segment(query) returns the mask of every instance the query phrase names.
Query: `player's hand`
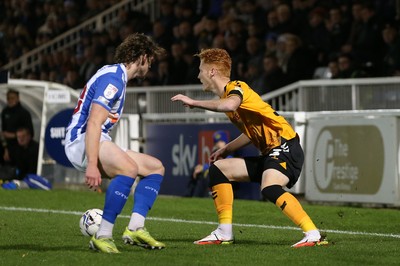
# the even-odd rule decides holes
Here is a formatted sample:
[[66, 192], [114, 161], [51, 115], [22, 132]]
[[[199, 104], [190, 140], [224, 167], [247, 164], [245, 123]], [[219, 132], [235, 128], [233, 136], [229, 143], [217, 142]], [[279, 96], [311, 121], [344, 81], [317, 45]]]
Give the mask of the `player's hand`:
[[12, 139], [16, 138], [16, 133], [11, 132], [7, 131], [3, 131], [3, 137], [8, 139]]
[[187, 96], [180, 94], [176, 95], [171, 98], [171, 101], [181, 101], [185, 107], [188, 107], [193, 108], [194, 106], [193, 107], [194, 100]]
[[86, 170], [86, 174], [85, 172], [86, 178], [86, 184], [89, 188], [90, 189], [96, 191], [99, 186], [100, 186], [102, 181], [101, 176], [101, 174], [97, 166], [98, 165], [91, 165], [89, 164]]
[[224, 146], [223, 148], [221, 148], [217, 150], [213, 153], [210, 155], [209, 160], [210, 164], [218, 160], [222, 159], [226, 157], [225, 152]]
[[193, 173], [193, 179], [196, 179], [198, 174], [202, 172], [203, 170], [203, 165], [199, 164], [195, 166]]
[[4, 150], [3, 159], [5, 162], [9, 162], [11, 160], [10, 157], [9, 152], [7, 146]]

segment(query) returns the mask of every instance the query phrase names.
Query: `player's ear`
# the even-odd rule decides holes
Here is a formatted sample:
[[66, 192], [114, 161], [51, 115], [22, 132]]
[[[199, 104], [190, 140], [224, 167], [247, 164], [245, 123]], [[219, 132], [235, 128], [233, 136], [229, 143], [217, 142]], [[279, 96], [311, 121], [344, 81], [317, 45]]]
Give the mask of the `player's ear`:
[[142, 66], [146, 63], [147, 59], [147, 55], [143, 55], [139, 58], [141, 59], [140, 63]]
[[215, 68], [211, 68], [209, 74], [210, 72], [210, 77], [212, 77], [216, 74], [217, 70]]

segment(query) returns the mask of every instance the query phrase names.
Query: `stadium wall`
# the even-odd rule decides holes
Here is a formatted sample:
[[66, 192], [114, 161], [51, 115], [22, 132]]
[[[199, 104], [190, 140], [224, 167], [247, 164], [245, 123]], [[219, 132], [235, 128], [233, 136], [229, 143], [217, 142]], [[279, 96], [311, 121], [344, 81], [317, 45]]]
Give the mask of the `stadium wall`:
[[[399, 123], [400, 109], [390, 109], [394, 106], [399, 106], [400, 98], [400, 79], [363, 79], [361, 80], [300, 82], [281, 89], [269, 95], [262, 95], [268, 103], [280, 97], [285, 97], [289, 100], [291, 110], [279, 113], [287, 118], [301, 136], [301, 142], [306, 154], [306, 161], [300, 180], [293, 190], [294, 194], [304, 194], [307, 200], [317, 202], [376, 204], [400, 206], [399, 163], [400, 156]], [[203, 92], [199, 85], [128, 88], [125, 113], [113, 136], [122, 146], [154, 155], [160, 158], [166, 166], [166, 177], [160, 194], [182, 195], [187, 182], [189, 167], [204, 159], [206, 148], [201, 141], [205, 132], [221, 129], [227, 129], [233, 138], [238, 133], [230, 124], [224, 115], [191, 109], [184, 108], [171, 102], [170, 98], [177, 93], [182, 93], [198, 98], [207, 99], [212, 96]], [[62, 152], [63, 134], [55, 134], [51, 146], [45, 144], [50, 121], [61, 113], [75, 106], [79, 92], [58, 84], [38, 81], [10, 79], [7, 84], [0, 85], [0, 93], [4, 95], [9, 87], [22, 91], [23, 101], [33, 115], [35, 127], [40, 132], [36, 135], [41, 147], [38, 172], [52, 181], [55, 187], [84, 188], [84, 175], [59, 162], [59, 158], [53, 158], [51, 150], [58, 148]], [[250, 199], [260, 199], [256, 187], [248, 187], [245, 194], [251, 195]], [[64, 121], [58, 122], [55, 132], [65, 130]], [[0, 106], [5, 104], [5, 97], [1, 97]], [[323, 108], [333, 110], [323, 112]], [[343, 102], [350, 105], [344, 107]], [[363, 110], [364, 106], [371, 109]]]

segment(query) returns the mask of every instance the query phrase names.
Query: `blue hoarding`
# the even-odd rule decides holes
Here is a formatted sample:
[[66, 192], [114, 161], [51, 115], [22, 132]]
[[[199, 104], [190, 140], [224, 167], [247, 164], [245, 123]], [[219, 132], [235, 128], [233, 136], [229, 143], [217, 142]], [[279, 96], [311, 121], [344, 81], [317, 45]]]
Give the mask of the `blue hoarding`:
[[72, 115], [74, 109], [66, 109], [59, 112], [52, 117], [48, 123], [46, 127], [45, 136], [45, 145], [47, 153], [58, 163], [64, 166], [68, 167], [72, 167], [72, 165], [69, 161], [65, 153], [64, 144], [65, 132]]
[[[229, 123], [215, 123], [211, 124], [149, 124], [146, 128], [147, 135], [146, 140], [146, 152], [162, 161], [165, 167], [165, 177], [159, 194], [185, 196], [192, 173], [193, 167], [198, 163], [202, 164], [208, 161], [208, 157], [211, 152], [213, 144], [212, 136], [215, 131], [222, 130], [226, 132], [231, 140], [240, 135], [239, 130], [233, 125]], [[235, 184], [235, 197], [245, 199], [260, 199], [259, 185], [250, 183]], [[245, 155], [257, 155], [258, 151], [254, 146], [250, 145], [237, 152], [236, 156]]]

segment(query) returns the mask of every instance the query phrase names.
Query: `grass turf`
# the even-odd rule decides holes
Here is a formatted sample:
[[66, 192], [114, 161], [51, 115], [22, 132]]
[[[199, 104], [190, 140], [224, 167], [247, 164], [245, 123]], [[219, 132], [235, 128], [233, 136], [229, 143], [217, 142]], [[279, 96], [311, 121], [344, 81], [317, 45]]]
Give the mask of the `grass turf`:
[[326, 247], [318, 247], [295, 249], [289, 247], [302, 238], [302, 232], [270, 202], [235, 200], [234, 207], [234, 228], [236, 243], [232, 245], [216, 246], [198, 246], [191, 243], [215, 230], [217, 220], [212, 200], [208, 198], [185, 198], [160, 196], [149, 214], [146, 226], [153, 236], [167, 245], [165, 250], [146, 250], [136, 246], [123, 245], [121, 238], [122, 232], [128, 223], [132, 205], [132, 196], [128, 201], [115, 226], [114, 237], [121, 254], [101, 254], [88, 249], [89, 238], [81, 235], [78, 224], [81, 213], [90, 208], [103, 208], [104, 194], [87, 191], [54, 190], [50, 191], [28, 190], [20, 190], [14, 191], [0, 190], [0, 265], [194, 265], [376, 265], [398, 265], [400, 250], [400, 213], [398, 209], [383, 209], [312, 205], [303, 203], [304, 208], [323, 232], [327, 233], [330, 245]]

